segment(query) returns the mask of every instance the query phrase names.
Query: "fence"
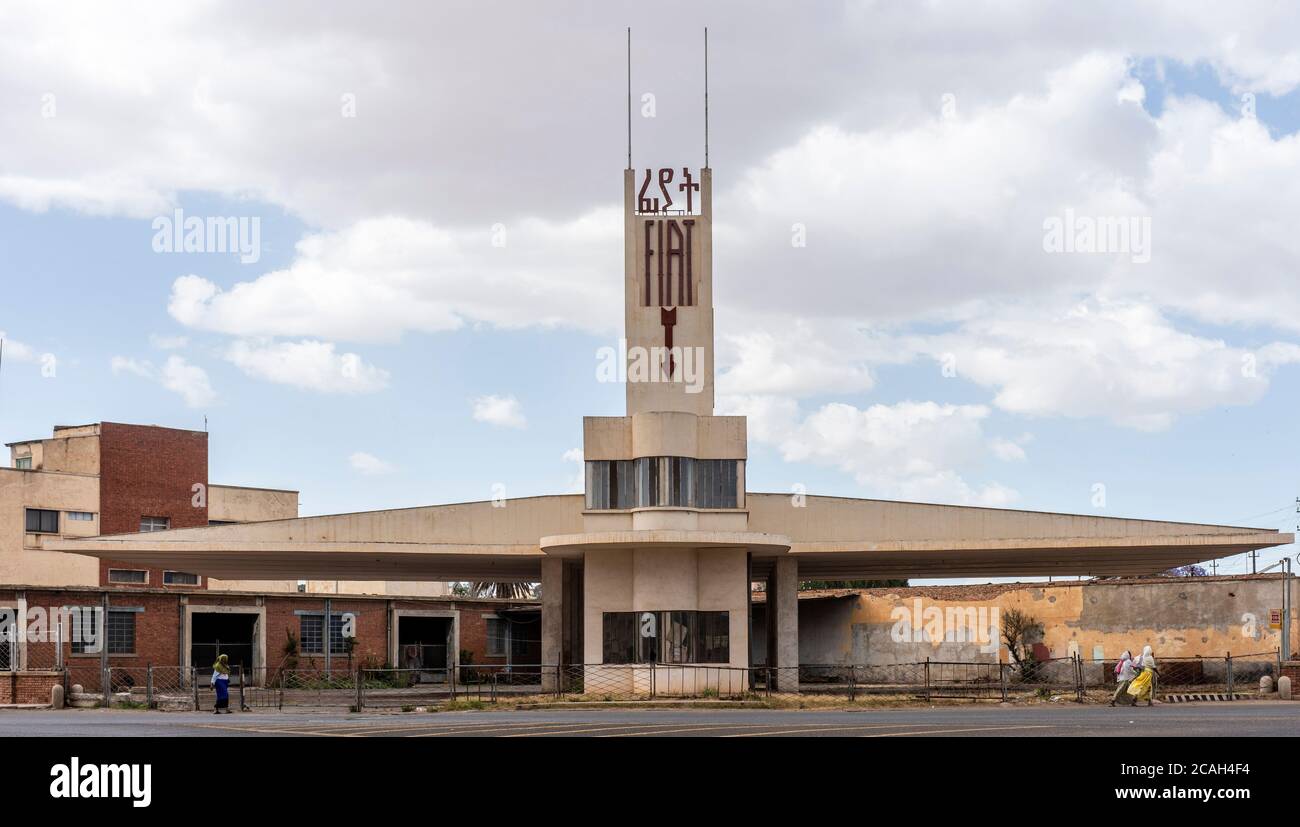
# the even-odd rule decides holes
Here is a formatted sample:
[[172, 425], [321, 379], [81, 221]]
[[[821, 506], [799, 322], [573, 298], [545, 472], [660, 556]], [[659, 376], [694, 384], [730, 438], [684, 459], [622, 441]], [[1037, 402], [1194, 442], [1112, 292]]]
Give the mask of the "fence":
[[[1075, 657], [1017, 663], [928, 661], [882, 665], [803, 665], [783, 668], [661, 664], [514, 665], [463, 665], [443, 668], [277, 669], [231, 667], [231, 706], [244, 709], [337, 707], [357, 709], [409, 708], [458, 700], [494, 702], [505, 699], [628, 701], [697, 698], [738, 700], [780, 698], [838, 698], [853, 701], [863, 697], [891, 695], [925, 699], [1017, 700], [1036, 697], [1097, 701], [1107, 699], [1116, 686], [1113, 662], [1088, 661]], [[102, 667], [101, 663], [73, 661], [58, 670], [70, 703], [81, 705], [156, 708], [211, 709], [210, 669], [179, 666]], [[1156, 697], [1184, 694], [1214, 694], [1233, 699], [1255, 695], [1262, 676], [1279, 677], [1278, 651], [1210, 658], [1159, 658]]]
[[[209, 677], [202, 670], [186, 666], [162, 666], [102, 667], [97, 664], [73, 664], [62, 669], [62, 681], [67, 702], [76, 706], [96, 706], [125, 708], [212, 709], [215, 697], [210, 687]], [[237, 665], [231, 671], [231, 705], [245, 708], [243, 670]]]

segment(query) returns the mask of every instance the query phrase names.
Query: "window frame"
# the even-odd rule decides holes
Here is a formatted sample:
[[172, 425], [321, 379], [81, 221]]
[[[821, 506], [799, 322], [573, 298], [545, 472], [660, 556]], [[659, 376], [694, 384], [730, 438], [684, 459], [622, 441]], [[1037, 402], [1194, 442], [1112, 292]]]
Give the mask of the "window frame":
[[[108, 582], [113, 584], [136, 585], [148, 585], [149, 581], [149, 570], [114, 568], [108, 568], [107, 577]], [[138, 580], [133, 579], [123, 580], [114, 578], [115, 574], [124, 574], [139, 574], [143, 577]]]
[[[330, 612], [330, 622], [327, 632], [324, 620], [324, 609], [317, 611], [308, 610], [296, 612], [299, 618], [299, 650], [302, 655], [325, 657], [325, 639], [328, 634], [331, 656], [346, 656], [346, 644], [342, 634], [344, 615], [351, 614], [357, 617], [357, 612]], [[321, 646], [317, 649], [309, 649], [307, 645], [308, 638], [304, 625], [309, 619], [320, 624], [320, 635], [313, 635], [313, 639], [319, 639]]]
[[[163, 570], [163, 585], [178, 586], [200, 586], [202, 583], [202, 576], [195, 573], [172, 570]], [[194, 578], [194, 582], [176, 582], [168, 577], [171, 575], [181, 575]]]
[[[139, 533], [152, 533], [171, 529], [171, 518], [166, 516], [141, 516], [139, 524]], [[159, 520], [163, 523], [162, 528], [155, 525]]]
[[[726, 665], [730, 663], [730, 612], [726, 610], [647, 610], [626, 612], [602, 612], [602, 664], [617, 665]], [[642, 632], [648, 622], [653, 625], [653, 634], [647, 635]]]
[[[59, 528], [61, 523], [60, 516], [61, 512], [56, 509], [48, 509], [36, 507], [25, 507], [24, 528], [26, 534], [60, 534]], [[50, 529], [44, 527], [44, 519], [53, 514], [54, 528]], [[38, 515], [37, 520], [38, 528], [32, 529], [32, 514]]]
[[[494, 615], [485, 617], [485, 657], [507, 657], [509, 652], [510, 630], [508, 619]], [[500, 631], [497, 635], [492, 634], [494, 626]], [[494, 647], [494, 640], [499, 644], [499, 648]]]

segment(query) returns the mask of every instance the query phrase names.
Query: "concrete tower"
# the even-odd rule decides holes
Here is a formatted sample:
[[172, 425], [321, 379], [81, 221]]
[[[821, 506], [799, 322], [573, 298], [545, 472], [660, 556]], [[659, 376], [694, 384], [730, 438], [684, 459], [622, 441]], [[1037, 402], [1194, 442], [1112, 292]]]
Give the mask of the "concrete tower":
[[[748, 680], [750, 595], [754, 558], [782, 555], [789, 549], [788, 538], [749, 532], [745, 495], [746, 423], [743, 416], [714, 416], [714, 372], [711, 169], [624, 170], [625, 243], [626, 416], [584, 418], [585, 497], [584, 534], [544, 538], [544, 599], [557, 599], [548, 583], [566, 583], [564, 603], [583, 606], [556, 639], [573, 640], [572, 651], [555, 654], [555, 662], [585, 663], [591, 689], [646, 689], [638, 683], [656, 680], [656, 692], [673, 691], [673, 680], [728, 682]], [[569, 574], [545, 577], [547, 562], [569, 560]], [[716, 670], [672, 670], [678, 663], [719, 666]]]

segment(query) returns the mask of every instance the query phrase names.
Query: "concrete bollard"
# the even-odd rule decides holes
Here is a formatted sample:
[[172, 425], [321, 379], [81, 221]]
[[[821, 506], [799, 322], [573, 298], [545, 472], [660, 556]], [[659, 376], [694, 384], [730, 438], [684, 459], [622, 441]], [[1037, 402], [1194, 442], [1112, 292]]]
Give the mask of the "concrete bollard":
[[1280, 700], [1291, 700], [1291, 679], [1287, 676], [1281, 676], [1277, 682], [1278, 692]]
[[71, 688], [71, 693], [69, 694], [75, 695], [84, 694], [84, 687], [80, 684], [74, 684]]
[[64, 708], [64, 687], [60, 684], [54, 684], [51, 688], [50, 704], [53, 709], [60, 710]]
[[1273, 678], [1269, 675], [1265, 675], [1260, 678], [1259, 685], [1259, 691], [1261, 695], [1267, 695], [1272, 693], [1273, 689]]

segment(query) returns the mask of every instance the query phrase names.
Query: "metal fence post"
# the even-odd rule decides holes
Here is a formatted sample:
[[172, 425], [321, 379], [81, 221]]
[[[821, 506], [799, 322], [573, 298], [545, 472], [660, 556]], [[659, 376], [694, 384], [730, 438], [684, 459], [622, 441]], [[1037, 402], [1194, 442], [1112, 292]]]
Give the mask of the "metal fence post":
[[194, 708], [196, 712], [199, 711], [199, 691], [197, 677], [197, 667], [190, 667], [190, 677], [193, 694]]
[[151, 709], [154, 707], [154, 683], [153, 666], [151, 663], [147, 665], [146, 682], [146, 706]]
[[924, 675], [925, 679], [925, 693], [927, 702], [931, 702], [931, 684], [930, 663], [930, 659], [928, 656], [925, 663]]
[[1225, 655], [1226, 671], [1226, 678], [1227, 692], [1230, 700], [1235, 700], [1234, 687], [1234, 681], [1232, 657], [1230, 651]]
[[112, 688], [111, 675], [111, 667], [102, 669], [101, 678], [101, 688], [103, 700], [103, 706], [107, 708], [111, 707]]
[[1082, 664], [1082, 659], [1080, 654], [1076, 651], [1075, 656], [1075, 667], [1077, 686], [1077, 699], [1081, 704], [1085, 698], [1085, 691], [1084, 676]]
[[249, 710], [246, 702], [245, 691], [245, 686], [247, 679], [247, 674], [245, 673], [243, 663], [237, 666], [239, 677], [239, 694], [240, 708], [241, 712]]
[[1008, 689], [1007, 682], [1007, 664], [1003, 663], [999, 660], [999, 678], [1001, 694], [1001, 698], [1003, 702], [1007, 702], [1007, 693]]
[[363, 670], [358, 669], [356, 675], [356, 710], [359, 714], [363, 709], [364, 702], [363, 693]]
[[849, 665], [849, 693], [851, 702], [856, 701], [856, 665]]

